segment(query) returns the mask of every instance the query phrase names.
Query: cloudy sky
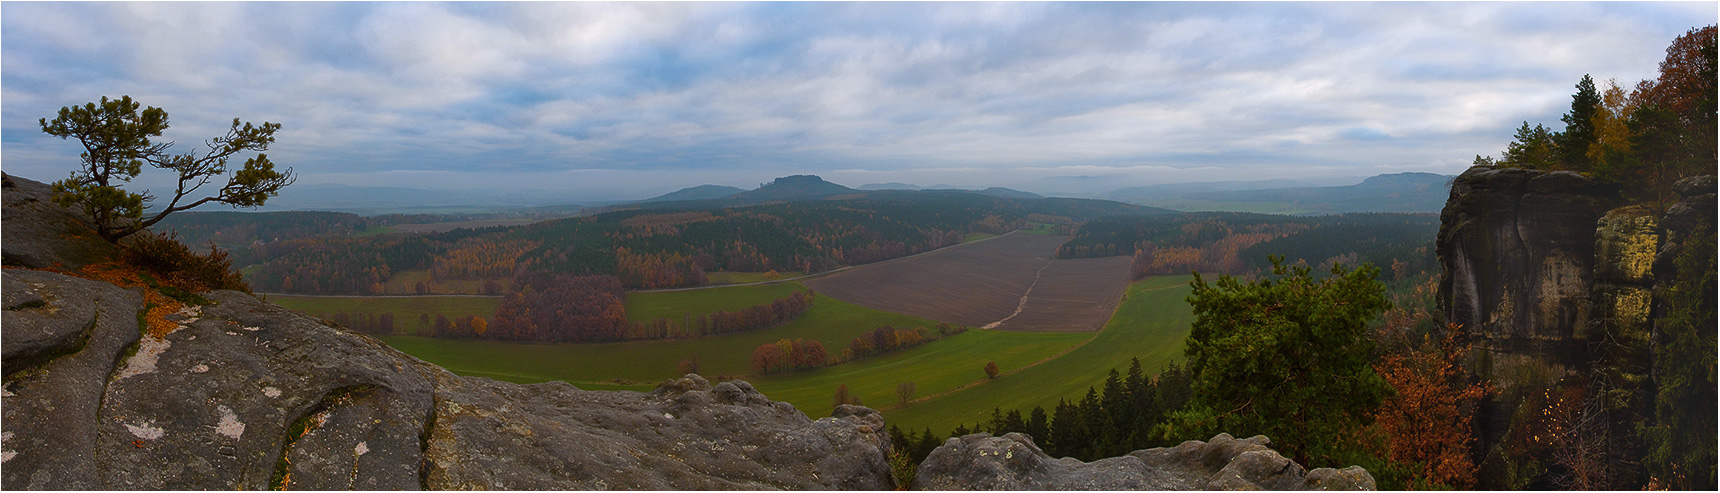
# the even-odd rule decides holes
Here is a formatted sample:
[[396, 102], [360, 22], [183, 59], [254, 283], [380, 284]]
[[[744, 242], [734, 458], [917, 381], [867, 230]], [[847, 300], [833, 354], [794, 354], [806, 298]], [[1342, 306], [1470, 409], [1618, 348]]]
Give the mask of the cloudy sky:
[[936, 3], [462, 3], [4, 3], [0, 8], [0, 150], [6, 172], [43, 180], [62, 179], [75, 165], [80, 146], [42, 134], [36, 121], [63, 107], [121, 94], [169, 111], [173, 125], [165, 137], [187, 147], [219, 133], [232, 118], [283, 124], [270, 158], [299, 172], [300, 182], [478, 189], [551, 189], [590, 199], [638, 197], [707, 182], [749, 187], [777, 176], [810, 172], [849, 186], [881, 182], [1013, 187], [1052, 193], [1071, 177], [1096, 177], [1115, 186], [1267, 178], [1329, 180], [1405, 171], [1457, 174], [1477, 154], [1497, 154], [1523, 120], [1555, 126], [1582, 74], [1629, 83], [1654, 77], [1667, 45], [1686, 30], [1716, 22], [1716, 3]]

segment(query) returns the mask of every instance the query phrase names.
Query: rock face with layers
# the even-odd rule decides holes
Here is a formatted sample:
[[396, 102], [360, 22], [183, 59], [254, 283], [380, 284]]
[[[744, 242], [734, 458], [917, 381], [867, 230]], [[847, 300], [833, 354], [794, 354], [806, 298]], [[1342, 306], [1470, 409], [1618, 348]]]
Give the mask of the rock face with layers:
[[1309, 471], [1268, 448], [1269, 441], [1264, 435], [1240, 440], [1223, 433], [1208, 442], [1188, 441], [1176, 447], [1140, 450], [1127, 455], [1085, 463], [1073, 458], [1053, 459], [1036, 446], [1030, 437], [1016, 432], [997, 437], [981, 433], [950, 439], [933, 451], [920, 466], [912, 487], [917, 490], [1334, 490], [1375, 490], [1374, 480], [1363, 468], [1353, 466], [1342, 470], [1322, 468]]
[[[1712, 236], [1715, 204], [1714, 179], [1710, 176], [1685, 179], [1676, 186], [1683, 199], [1660, 213], [1646, 206], [1625, 205], [1616, 188], [1573, 173], [1477, 166], [1456, 177], [1443, 216], [1436, 248], [1444, 271], [1438, 300], [1448, 321], [1463, 325], [1476, 348], [1466, 366], [1475, 374], [1491, 381], [1498, 392], [1481, 404], [1476, 421], [1482, 488], [1519, 489], [1538, 467], [1512, 463], [1503, 448], [1514, 428], [1543, 410], [1529, 407], [1566, 377], [1600, 376], [1615, 395], [1632, 395], [1606, 403], [1613, 417], [1647, 413], [1645, 385], [1653, 338], [1657, 283], [1666, 281], [1680, 242], [1702, 224]], [[1635, 433], [1622, 417], [1596, 426], [1612, 437]], [[1607, 444], [1609, 454], [1640, 457], [1640, 452], [1623, 449], [1624, 439]], [[1608, 474], [1623, 481], [1635, 472], [1620, 470]]]

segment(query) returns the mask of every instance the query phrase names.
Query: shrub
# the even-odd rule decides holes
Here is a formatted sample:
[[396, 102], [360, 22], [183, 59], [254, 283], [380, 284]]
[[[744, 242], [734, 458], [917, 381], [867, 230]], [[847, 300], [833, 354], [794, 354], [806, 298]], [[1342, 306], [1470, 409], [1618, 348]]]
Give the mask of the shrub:
[[170, 286], [193, 292], [226, 289], [250, 292], [250, 288], [239, 273], [232, 269], [232, 260], [228, 253], [219, 249], [211, 242], [209, 254], [199, 255], [178, 240], [175, 233], [162, 234], [151, 232], [141, 232], [130, 237], [122, 250], [122, 260], [126, 263], [135, 266]]

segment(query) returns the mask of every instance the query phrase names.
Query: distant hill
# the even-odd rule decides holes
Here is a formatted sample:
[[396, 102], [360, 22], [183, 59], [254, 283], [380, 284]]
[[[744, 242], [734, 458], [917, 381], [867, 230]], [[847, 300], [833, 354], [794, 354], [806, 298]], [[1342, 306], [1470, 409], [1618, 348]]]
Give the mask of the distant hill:
[[862, 185], [856, 188], [859, 190], [917, 190], [922, 189], [919, 186], [905, 183], [895, 182], [887, 183], [875, 183]]
[[656, 202], [702, 200], [717, 199], [731, 196], [747, 190], [736, 187], [717, 185], [701, 185], [687, 188], [641, 201], [645, 202]]
[[1428, 173], [1400, 173], [1373, 176], [1356, 185], [1323, 187], [1306, 187], [1237, 191], [1216, 191], [1187, 194], [1187, 198], [1236, 203], [1255, 202], [1267, 202], [1286, 203], [1312, 209], [1316, 212], [1329, 213], [1374, 212], [1440, 212], [1449, 196], [1451, 176]]
[[1442, 209], [1449, 192], [1450, 176], [1427, 173], [1400, 173], [1373, 176], [1356, 185], [1338, 186], [1311, 186], [1304, 182], [1282, 179], [1171, 184], [1122, 188], [1105, 194], [1106, 198], [1130, 203], [1188, 211], [1220, 211], [1289, 214], [1329, 214], [1359, 212], [1437, 212]]
[[781, 200], [814, 199], [849, 193], [856, 193], [854, 189], [828, 182], [815, 175], [794, 175], [778, 178], [771, 183], [756, 189], [731, 195], [728, 198], [743, 202], [755, 202]]
[[1188, 194], [1204, 192], [1246, 190], [1273, 189], [1311, 186], [1310, 183], [1286, 179], [1267, 179], [1269, 180], [1178, 183], [1129, 187], [1114, 190], [1103, 195], [1105, 198], [1127, 202], [1171, 200], [1185, 198]]
[[1040, 199], [1045, 197], [1038, 194], [1001, 187], [991, 187], [986, 189], [973, 192], [975, 193], [994, 197], [1007, 198], [1032, 199]]

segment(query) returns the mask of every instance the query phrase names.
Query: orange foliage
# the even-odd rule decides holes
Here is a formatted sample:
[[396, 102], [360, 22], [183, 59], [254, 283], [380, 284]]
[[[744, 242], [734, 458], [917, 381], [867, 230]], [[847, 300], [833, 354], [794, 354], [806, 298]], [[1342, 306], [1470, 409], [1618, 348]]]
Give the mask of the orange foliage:
[[[144, 317], [148, 334], [157, 338], [161, 338], [178, 329], [180, 324], [165, 319], [167, 315], [174, 314], [185, 308], [184, 304], [161, 293], [144, 281], [141, 270], [135, 266], [114, 261], [88, 265], [75, 270], [68, 270], [57, 268], [47, 268], [43, 270], [81, 278], [105, 282], [125, 288], [135, 288], [140, 287], [146, 304], [146, 310]], [[192, 285], [187, 291], [208, 291]]]
[[1376, 421], [1387, 435], [1390, 461], [1422, 464], [1422, 470], [1416, 475], [1426, 486], [1464, 489], [1474, 486], [1476, 469], [1467, 449], [1473, 440], [1470, 424], [1475, 403], [1494, 391], [1487, 382], [1467, 383], [1468, 376], [1461, 365], [1462, 357], [1472, 348], [1460, 342], [1461, 332], [1459, 325], [1450, 324], [1444, 337], [1436, 344], [1429, 335], [1423, 343], [1424, 350], [1384, 356], [1374, 370], [1398, 392], [1381, 404]]
[[454, 247], [435, 257], [430, 270], [432, 277], [439, 280], [454, 279], [500, 278], [512, 276], [516, 261], [520, 255], [538, 246], [538, 242], [526, 240], [508, 240], [498, 241], [476, 238], [469, 238], [458, 241]]
[[617, 267], [617, 276], [625, 286], [636, 288], [651, 289], [702, 285], [705, 281], [704, 271], [698, 267], [692, 256], [683, 254], [662, 253], [648, 254], [637, 254], [624, 247], [618, 247], [616, 251]]

